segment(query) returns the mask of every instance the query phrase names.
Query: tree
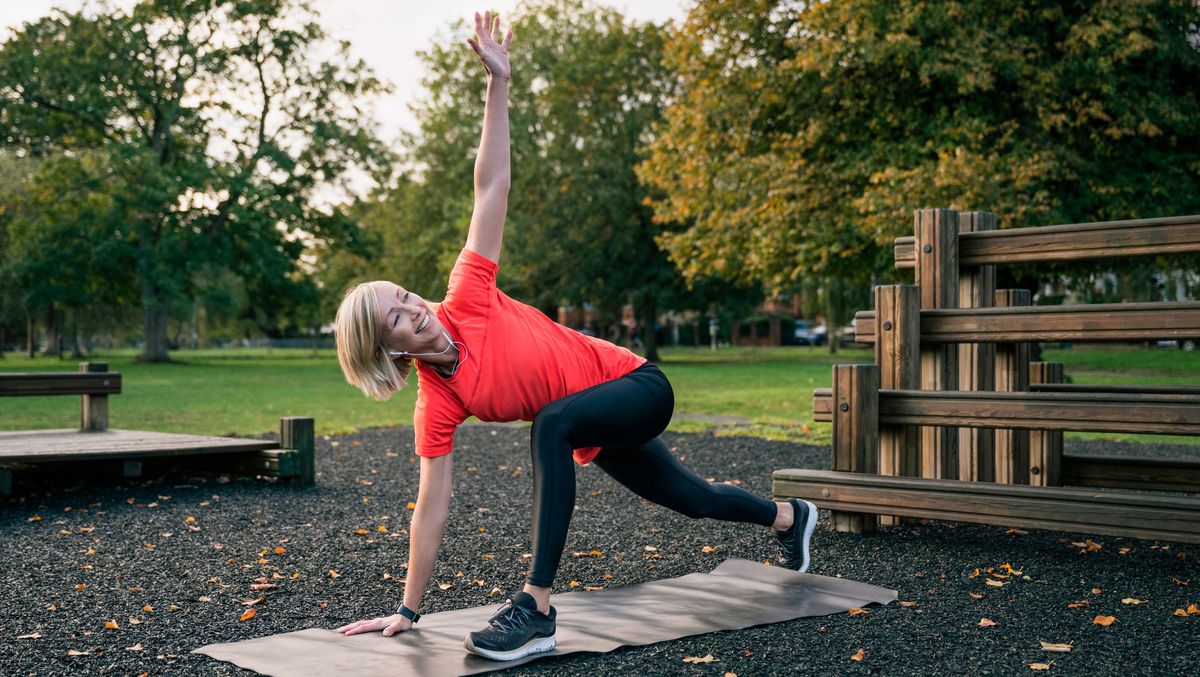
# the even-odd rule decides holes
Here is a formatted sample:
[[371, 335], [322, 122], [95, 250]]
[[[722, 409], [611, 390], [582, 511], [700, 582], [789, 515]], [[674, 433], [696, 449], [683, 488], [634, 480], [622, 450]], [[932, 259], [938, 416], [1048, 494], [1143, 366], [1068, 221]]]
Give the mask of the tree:
[[765, 280], [776, 290], [807, 276], [864, 281], [872, 273], [893, 276], [889, 245], [894, 236], [911, 233], [913, 209], [933, 206], [996, 211], [1004, 227], [1192, 213], [1200, 206], [1200, 80], [1200, 4], [1175, 0], [1120, 2], [1080, 0], [922, 2], [918, 0], [809, 3], [775, 0], [701, 0], [667, 43], [667, 62], [682, 81], [682, 93], [667, 112], [639, 175], [663, 195], [654, 200], [656, 218], [686, 225], [659, 238], [687, 276], [717, 272], [733, 280]]
[[112, 281], [132, 286], [142, 307], [145, 345], [141, 360], [167, 360], [167, 320], [171, 303], [199, 295], [197, 279], [215, 279], [213, 268], [228, 270], [242, 280], [255, 306], [268, 315], [303, 301], [306, 294], [298, 261], [313, 241], [335, 242], [354, 227], [342, 213], [320, 208], [314, 198], [319, 192], [345, 188], [349, 168], [360, 167], [379, 179], [389, 172], [391, 156], [376, 138], [359, 102], [384, 89], [362, 62], [350, 60], [346, 42], [326, 61], [312, 56], [328, 40], [307, 3], [297, 0], [143, 0], [128, 15], [106, 7], [97, 16], [60, 11], [25, 26], [0, 48], [0, 126], [6, 131], [2, 143], [35, 157], [56, 157], [83, 152], [98, 154], [108, 175], [101, 189], [110, 206], [89, 225], [121, 249], [117, 257], [133, 259], [131, 277]]

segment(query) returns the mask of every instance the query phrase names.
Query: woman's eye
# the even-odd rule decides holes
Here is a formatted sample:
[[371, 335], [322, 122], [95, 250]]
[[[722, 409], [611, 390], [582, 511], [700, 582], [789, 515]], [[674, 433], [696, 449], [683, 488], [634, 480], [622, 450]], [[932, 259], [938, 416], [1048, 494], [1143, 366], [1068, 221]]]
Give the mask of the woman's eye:
[[397, 314], [394, 319], [393, 322], [393, 329], [397, 326], [399, 318], [399, 314]]
[[404, 303], [407, 303], [409, 299], [410, 293], [406, 292], [406, 293], [403, 300]]

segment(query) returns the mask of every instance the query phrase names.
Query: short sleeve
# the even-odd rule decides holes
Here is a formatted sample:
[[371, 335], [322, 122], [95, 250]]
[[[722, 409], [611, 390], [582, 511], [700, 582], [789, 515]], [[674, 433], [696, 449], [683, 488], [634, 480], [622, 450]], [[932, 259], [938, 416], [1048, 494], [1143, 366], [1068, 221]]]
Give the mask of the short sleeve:
[[447, 293], [443, 302], [444, 306], [456, 313], [464, 313], [470, 315], [485, 315], [497, 291], [496, 284], [498, 264], [464, 247], [456, 261], [449, 278]]
[[422, 388], [418, 383], [418, 393], [414, 413], [415, 452], [420, 457], [436, 457], [448, 454], [453, 450], [454, 436], [457, 429], [470, 415], [463, 406], [451, 395], [435, 388]]

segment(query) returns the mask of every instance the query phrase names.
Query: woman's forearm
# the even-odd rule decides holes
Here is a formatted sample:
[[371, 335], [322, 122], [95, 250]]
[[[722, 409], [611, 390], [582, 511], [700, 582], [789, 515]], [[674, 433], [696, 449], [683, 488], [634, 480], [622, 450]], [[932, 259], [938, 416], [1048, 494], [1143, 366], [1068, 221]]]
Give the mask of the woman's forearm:
[[428, 510], [423, 510], [423, 506], [419, 502], [410, 525], [410, 543], [409, 562], [403, 598], [405, 606], [417, 611], [431, 578], [446, 523], [446, 512], [442, 511], [440, 515]]
[[488, 81], [482, 133], [480, 145], [475, 166], [474, 178], [475, 190], [477, 197], [482, 193], [497, 190], [507, 193], [511, 181], [510, 158], [510, 139], [507, 101], [509, 80], [502, 77], [489, 76]]

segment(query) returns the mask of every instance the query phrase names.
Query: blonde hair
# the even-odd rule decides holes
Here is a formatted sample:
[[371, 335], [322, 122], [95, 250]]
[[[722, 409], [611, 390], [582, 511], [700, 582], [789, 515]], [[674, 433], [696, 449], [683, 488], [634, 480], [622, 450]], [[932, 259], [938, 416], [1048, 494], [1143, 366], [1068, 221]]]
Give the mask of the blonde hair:
[[335, 321], [335, 334], [338, 360], [347, 382], [363, 391], [364, 395], [380, 401], [388, 400], [393, 393], [405, 387], [411, 368], [411, 362], [409, 358], [393, 359], [382, 345], [382, 329], [378, 318], [379, 306], [377, 297], [370, 283], [362, 283], [346, 291], [337, 311]]

